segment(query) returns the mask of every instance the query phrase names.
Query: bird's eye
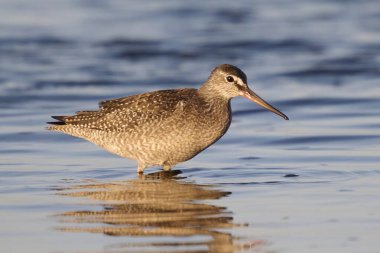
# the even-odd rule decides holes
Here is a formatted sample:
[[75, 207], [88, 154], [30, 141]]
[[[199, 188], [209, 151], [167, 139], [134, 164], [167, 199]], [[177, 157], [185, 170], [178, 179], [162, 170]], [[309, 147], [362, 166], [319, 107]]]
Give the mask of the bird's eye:
[[231, 76], [227, 76], [226, 79], [228, 82], [233, 82], [234, 80], [235, 79]]

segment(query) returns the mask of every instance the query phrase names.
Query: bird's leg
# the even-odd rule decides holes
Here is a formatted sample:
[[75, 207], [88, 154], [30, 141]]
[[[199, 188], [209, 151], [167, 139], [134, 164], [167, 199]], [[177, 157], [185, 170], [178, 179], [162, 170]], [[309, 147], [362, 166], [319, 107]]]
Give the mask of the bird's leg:
[[162, 166], [164, 171], [170, 171], [171, 169], [171, 165], [169, 163], [165, 162], [164, 162]]
[[144, 171], [144, 170], [146, 167], [144, 164], [140, 163], [138, 163], [137, 173], [140, 175], [142, 175]]

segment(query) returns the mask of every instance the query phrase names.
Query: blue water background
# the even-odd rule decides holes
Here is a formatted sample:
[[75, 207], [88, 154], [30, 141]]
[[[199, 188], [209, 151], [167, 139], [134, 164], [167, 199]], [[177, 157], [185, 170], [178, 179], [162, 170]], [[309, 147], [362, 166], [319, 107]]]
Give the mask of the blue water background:
[[[163, 236], [113, 236], [102, 233], [65, 232], [58, 229], [89, 225], [62, 222], [59, 215], [69, 211], [104, 210], [103, 201], [61, 195], [57, 189], [67, 189], [88, 183], [134, 182], [136, 162], [114, 156], [83, 140], [44, 130], [50, 115], [63, 115], [86, 109], [97, 109], [97, 101], [155, 90], [199, 86], [207, 77], [212, 68], [223, 63], [235, 64], [245, 70], [251, 88], [290, 117], [288, 122], [242, 98], [233, 99], [233, 122], [227, 134], [217, 143], [193, 159], [177, 166], [183, 178], [174, 178], [172, 184], [192, 184], [191, 189], [209, 185], [222, 193], [223, 197], [193, 200], [223, 208], [222, 214], [233, 220], [231, 227], [208, 227], [208, 231], [221, 231], [248, 252], [379, 252], [380, 218], [380, 2], [376, 0], [350, 1], [275, 0], [263, 1], [124, 1], [118, 0], [100, 1], [0, 0], [0, 252], [125, 252], [150, 250], [154, 252], [190, 252], [194, 250], [219, 252], [206, 243], [192, 250], [187, 242], [213, 240], [204, 235], [169, 237], [169, 241], [176, 240], [178, 245], [152, 245], [164, 241]], [[138, 241], [146, 246], [132, 247], [130, 243]], [[241, 249], [225, 249], [231, 253]], [[160, 170], [152, 167], [147, 173]]]

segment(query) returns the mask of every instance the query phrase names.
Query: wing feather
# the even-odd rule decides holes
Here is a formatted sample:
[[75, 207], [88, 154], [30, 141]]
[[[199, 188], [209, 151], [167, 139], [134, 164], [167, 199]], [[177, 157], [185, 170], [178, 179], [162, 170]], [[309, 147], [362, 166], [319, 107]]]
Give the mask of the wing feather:
[[197, 93], [195, 89], [179, 89], [175, 90], [164, 90], [136, 95], [122, 98], [102, 101], [99, 104], [99, 111], [80, 111], [72, 116], [54, 116], [55, 119], [59, 120], [59, 124], [73, 125], [81, 127], [106, 131], [122, 132], [127, 131], [133, 131], [133, 129], [147, 125], [153, 124], [171, 117], [176, 110], [179, 103], [182, 105]]

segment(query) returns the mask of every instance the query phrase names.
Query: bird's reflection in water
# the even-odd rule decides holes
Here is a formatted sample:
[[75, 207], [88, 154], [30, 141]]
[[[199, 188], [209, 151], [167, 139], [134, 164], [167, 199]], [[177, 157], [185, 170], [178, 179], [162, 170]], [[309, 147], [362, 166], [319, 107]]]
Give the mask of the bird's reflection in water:
[[[150, 248], [149, 252], [235, 252], [247, 247], [252, 248], [259, 242], [253, 242], [248, 244], [236, 243], [241, 240], [233, 237], [227, 229], [238, 225], [233, 223], [232, 214], [223, 207], [209, 204], [199, 201], [218, 199], [230, 194], [229, 192], [221, 191], [211, 186], [200, 185], [192, 183], [179, 176], [180, 170], [158, 172], [146, 175], [134, 180], [116, 183], [96, 183], [81, 185], [64, 190], [63, 194], [75, 197], [85, 197], [102, 201], [102, 211], [77, 211], [67, 212], [59, 215], [64, 223], [82, 223], [78, 226], [66, 225], [62, 230], [72, 232], [84, 232], [101, 233], [112, 236], [144, 237], [146, 239], [117, 246], [117, 252], [126, 251], [130, 252]], [[93, 223], [91, 227], [87, 225]]]

